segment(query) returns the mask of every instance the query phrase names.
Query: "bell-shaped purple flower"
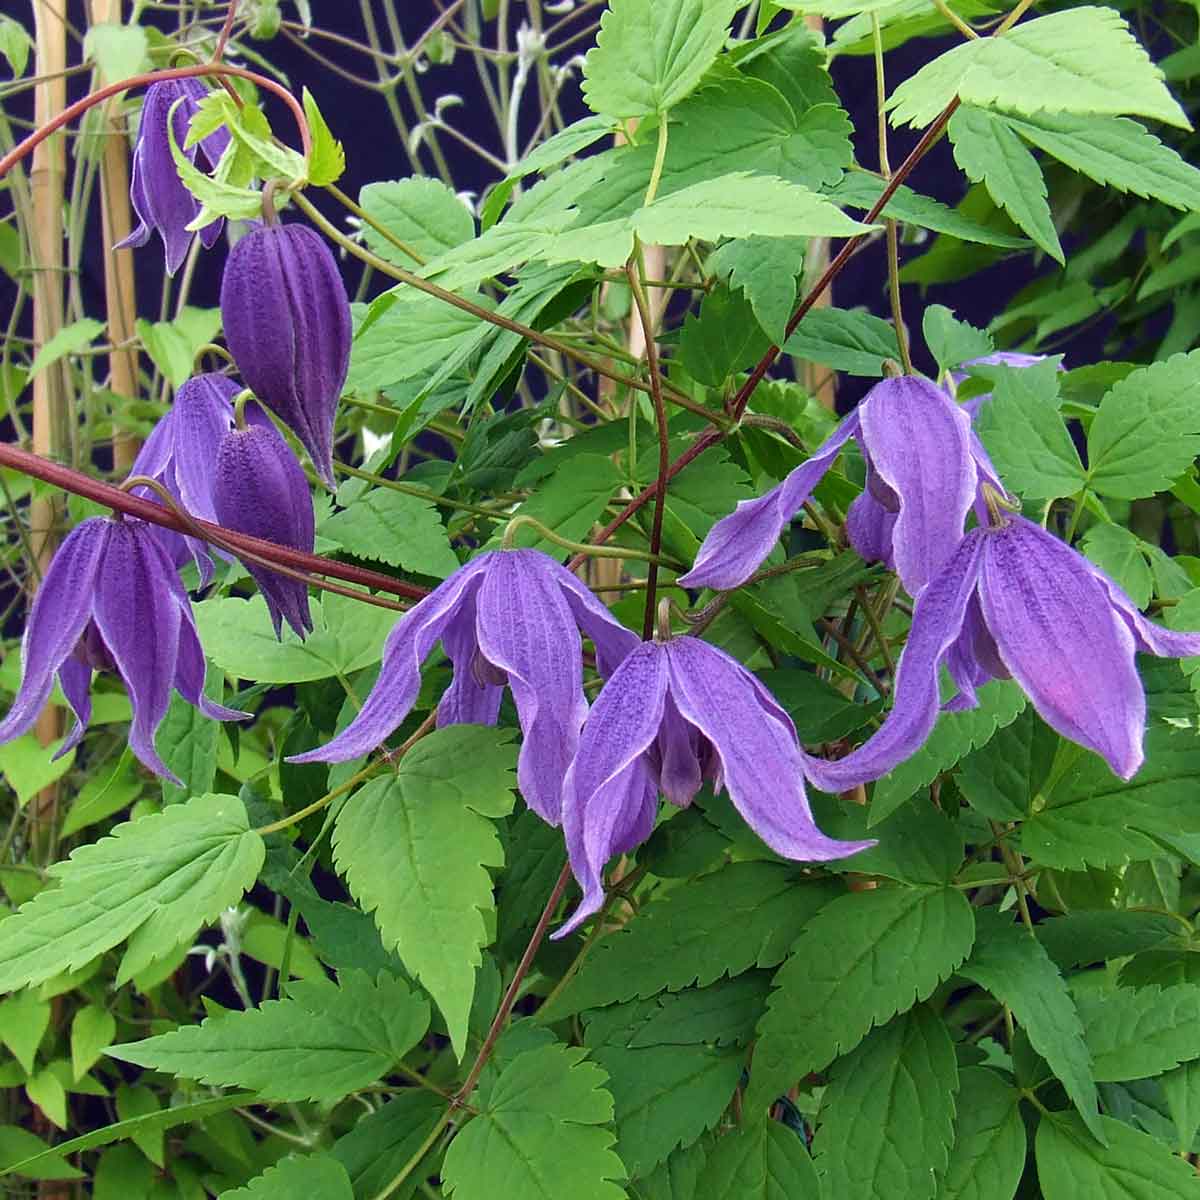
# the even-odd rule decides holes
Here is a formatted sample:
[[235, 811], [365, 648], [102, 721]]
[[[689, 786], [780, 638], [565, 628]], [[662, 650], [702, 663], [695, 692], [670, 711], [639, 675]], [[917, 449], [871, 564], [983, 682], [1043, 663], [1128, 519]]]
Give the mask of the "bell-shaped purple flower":
[[[147, 90], [133, 156], [130, 193], [131, 201], [140, 223], [135, 230], [114, 248], [140, 247], [148, 241], [153, 231], [158, 233], [164, 244], [167, 274], [174, 275], [185, 258], [194, 236], [186, 227], [198, 217], [201, 207], [180, 179], [168, 139], [168, 120], [177, 145], [194, 164], [198, 147], [214, 168], [231, 140], [228, 131], [221, 127], [206, 136], [197, 145], [183, 150], [191, 118], [209, 91], [197, 78], [187, 78], [154, 83]], [[221, 232], [222, 219], [214, 220], [199, 231], [204, 247], [211, 247]]]
[[976, 688], [993, 678], [1015, 678], [1046, 722], [1060, 734], [1100, 754], [1120, 778], [1129, 779], [1141, 765], [1146, 706], [1143, 687], [1135, 666], [1135, 652], [1171, 657], [1200, 654], [1200, 634], [1168, 631], [1146, 620], [1119, 586], [1066, 544], [1020, 515], [1006, 515], [999, 526], [982, 526], [968, 533], [948, 563], [917, 600], [908, 641], [898, 665], [892, 710], [880, 729], [857, 750], [837, 762], [810, 761], [810, 778], [825, 790], [838, 791], [878, 778], [916, 751], [931, 732], [939, 712], [939, 669], [944, 663], [959, 692], [945, 707], [953, 711], [977, 705]]
[[578, 579], [547, 554], [531, 549], [489, 551], [467, 563], [400, 619], [387, 639], [378, 680], [359, 713], [346, 729], [326, 745], [287, 760], [294, 762], [339, 762], [355, 758], [378, 747], [408, 715], [419, 693], [421, 664], [439, 639], [453, 666], [453, 681], [438, 703], [438, 726], [460, 723], [496, 724], [504, 684], [512, 691], [524, 737], [518, 761], [518, 784], [529, 807], [554, 826], [560, 823], [562, 784], [588, 710], [582, 687], [581, 629], [594, 643], [598, 670], [607, 677], [639, 642]]
[[916, 596], [950, 556], [960, 540], [966, 515], [976, 500], [982, 481], [1001, 486], [971, 429], [968, 415], [942, 390], [926, 379], [909, 376], [882, 380], [815, 453], [779, 485], [756, 500], [745, 501], [712, 528], [701, 547], [694, 567], [678, 581], [685, 586], [728, 590], [743, 584], [761, 565], [796, 512], [800, 510], [848, 440], [855, 436], [867, 461], [867, 486], [846, 515], [850, 542], [866, 557], [882, 559], [894, 567], [910, 594]]
[[[290, 447], [266, 415], [253, 404], [246, 409], [247, 427], [226, 432], [218, 444], [212, 497], [217, 519], [222, 526], [311, 554], [314, 548], [315, 518], [311, 494], [304, 472]], [[266, 600], [278, 639], [284, 618], [302, 640], [312, 628], [307, 584], [252, 561], [243, 561]]]
[[[218, 445], [234, 423], [233, 399], [241, 389], [232, 379], [214, 372], [192, 377], [179, 388], [172, 408], [160, 419], [141, 448], [131, 468], [131, 475], [141, 475], [158, 480], [185, 511], [201, 520], [218, 521], [213, 502], [213, 481]], [[200, 573], [201, 587], [210, 583], [213, 569], [207, 545], [194, 538], [156, 527], [155, 532], [177, 566], [181, 566], [190, 554]], [[148, 488], [134, 488], [134, 494], [153, 501], [158, 499]]]
[[825, 861], [849, 856], [875, 843], [831, 840], [816, 827], [805, 795], [804, 758], [791, 719], [756, 678], [725, 652], [696, 638], [643, 643], [623, 660], [594, 703], [563, 786], [563, 825], [572, 869], [584, 894], [577, 910], [555, 937], [563, 937], [600, 908], [604, 897], [602, 871], [609, 859], [640, 844], [654, 827], [659, 791], [676, 806], [687, 807], [706, 778], [719, 790], [724, 787], [745, 821], [775, 853], [799, 861]]
[[211, 702], [204, 694], [205, 662], [189, 601], [172, 563], [148, 524], [139, 520], [96, 517], [83, 521], [63, 541], [49, 567], [34, 600], [22, 641], [23, 679], [11, 709], [0, 725], [0, 743], [10, 741], [30, 729], [51, 695], [55, 673], [77, 721], [58, 753], [63, 754], [80, 742], [91, 715], [90, 687], [93, 669], [115, 670], [126, 686], [134, 710], [128, 746], [148, 769], [179, 784], [155, 749], [155, 734], [167, 710], [172, 687], [205, 715], [220, 720], [242, 719], [248, 715]]
[[272, 223], [251, 231], [233, 246], [223, 274], [220, 303], [226, 342], [249, 389], [292, 430], [309, 454], [318, 475], [332, 489], [334, 485], [332, 449], [336, 408], [348, 370], [351, 338], [351, 318], [347, 294], [332, 254], [319, 235], [305, 225]]

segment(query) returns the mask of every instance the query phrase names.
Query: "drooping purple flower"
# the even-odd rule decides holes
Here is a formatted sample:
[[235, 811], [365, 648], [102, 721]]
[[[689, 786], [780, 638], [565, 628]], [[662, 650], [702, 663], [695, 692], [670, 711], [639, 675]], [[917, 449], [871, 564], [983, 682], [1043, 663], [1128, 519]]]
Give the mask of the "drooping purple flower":
[[318, 234], [302, 224], [271, 224], [253, 230], [236, 243], [228, 258], [222, 281], [220, 304], [226, 341], [246, 384], [295, 434], [309, 454], [319, 477], [332, 489], [334, 485], [332, 449], [336, 408], [348, 370], [351, 336], [351, 318], [347, 294], [333, 256]]
[[688, 587], [734, 588], [745, 582], [763, 562], [796, 512], [800, 510], [850, 437], [857, 438], [867, 463], [867, 486], [848, 511], [847, 528], [852, 542], [866, 557], [883, 559], [895, 568], [908, 591], [915, 597], [949, 557], [962, 536], [963, 524], [983, 481], [1001, 486], [971, 430], [969, 417], [947, 394], [926, 379], [911, 376], [881, 380], [808, 461], [793, 470], [781, 484], [755, 500], [745, 501], [712, 528], [700, 549], [695, 566], [678, 581]]
[[530, 548], [486, 552], [462, 567], [400, 619], [387, 639], [378, 680], [359, 713], [346, 729], [326, 745], [287, 760], [294, 762], [341, 762], [376, 749], [408, 715], [419, 693], [421, 663], [440, 639], [453, 667], [453, 681], [438, 703], [438, 726], [462, 723], [495, 724], [504, 685], [512, 691], [524, 737], [518, 761], [518, 784], [529, 807], [554, 826], [560, 823], [562, 783], [588, 709], [583, 692], [580, 629], [594, 643], [598, 670], [606, 678], [639, 642], [578, 579], [548, 555]]
[[[218, 521], [212, 494], [217, 447], [233, 424], [234, 411], [232, 401], [241, 388], [231, 379], [216, 373], [205, 373], [189, 379], [178, 389], [173, 406], [156, 424], [132, 464], [130, 475], [141, 475], [158, 480], [185, 511], [206, 521]], [[155, 527], [155, 533], [178, 567], [191, 555], [200, 573], [201, 587], [210, 583], [213, 569], [207, 545], [197, 539], [169, 530]], [[134, 494], [153, 501], [158, 499], [148, 488], [134, 488]]]
[[804, 757], [791, 719], [756, 678], [722, 650], [691, 636], [640, 644], [618, 667], [593, 705], [563, 787], [563, 825], [572, 869], [584, 895], [572, 918], [554, 936], [563, 937], [603, 905], [602, 871], [609, 859], [640, 844], [653, 829], [659, 792], [679, 808], [689, 805], [705, 779], [725, 790], [748, 825], [779, 855], [801, 861], [824, 861], [846, 857], [875, 843], [867, 841], [846, 842], [828, 838], [815, 825], [804, 790]]
[[[140, 220], [137, 228], [114, 248], [139, 247], [147, 243], [153, 231], [158, 233], [164, 244], [167, 274], [174, 275], [185, 258], [195, 235], [186, 228], [200, 214], [200, 205], [181, 181], [169, 144], [168, 119], [177, 145], [194, 164], [198, 147], [214, 168], [231, 140], [228, 131], [222, 127], [205, 136], [197, 145], [183, 150], [190, 121], [209, 90], [196, 78], [155, 82], [147, 90], [133, 156], [130, 189], [131, 202]], [[203, 246], [211, 248], [220, 233], [223, 220], [219, 218], [199, 230]]]
[[50, 697], [56, 673], [77, 721], [57, 754], [63, 754], [80, 742], [91, 715], [90, 687], [93, 669], [114, 670], [125, 684], [134, 710], [128, 745], [143, 764], [157, 774], [179, 783], [156, 752], [154, 736], [167, 710], [172, 687], [207, 716], [221, 720], [243, 719], [248, 715], [214, 703], [204, 695], [205, 662], [189, 601], [172, 563], [148, 524], [139, 520], [93, 517], [84, 521], [65, 538], [46, 572], [32, 606], [22, 643], [23, 678], [12, 707], [0, 725], [0, 743], [10, 741], [30, 729]]
[[880, 777], [917, 750], [932, 730], [939, 711], [939, 668], [944, 663], [959, 692], [945, 707], [955, 711], [977, 705], [976, 688], [993, 678], [1015, 678], [1046, 722], [1060, 734], [1100, 754], [1117, 776], [1128, 780], [1142, 764], [1146, 696], [1135, 666], [1135, 652], [1173, 657], [1200, 654], [1200, 633], [1169, 632], [1145, 619], [1120, 587], [1073, 549], [1023, 516], [1006, 514], [1000, 526], [984, 525], [968, 533], [948, 563], [917, 600], [908, 641], [898, 665], [892, 710], [882, 726], [865, 744], [844, 759], [831, 762], [809, 761], [810, 778], [825, 790], [839, 791]]
[[[257, 405], [246, 406], [247, 427], [226, 431], [217, 447], [213, 496], [216, 518], [225, 527], [311, 554], [314, 547], [315, 517], [311, 494], [304, 472], [288, 444]], [[266, 600], [278, 639], [281, 635], [281, 623], [284, 618], [302, 640], [312, 628], [307, 584], [252, 561], [243, 561]]]

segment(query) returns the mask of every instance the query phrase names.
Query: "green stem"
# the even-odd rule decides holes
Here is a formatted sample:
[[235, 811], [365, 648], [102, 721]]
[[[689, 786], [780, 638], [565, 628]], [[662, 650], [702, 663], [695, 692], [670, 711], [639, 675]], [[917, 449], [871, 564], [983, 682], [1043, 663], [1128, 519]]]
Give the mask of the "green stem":
[[264, 837], [297, 824], [326, 806], [340, 796], [350, 791], [361, 782], [385, 768], [388, 764], [376, 762], [365, 767], [336, 788], [298, 811], [286, 817], [254, 830], [258, 834]]
[[516, 532], [523, 526], [530, 526], [543, 538], [558, 546], [584, 556], [626, 559], [638, 559], [656, 565], [661, 561], [655, 554], [629, 547], [607, 547], [578, 542], [563, 538], [531, 515], [518, 514], [506, 526], [502, 540], [503, 549], [513, 549]]

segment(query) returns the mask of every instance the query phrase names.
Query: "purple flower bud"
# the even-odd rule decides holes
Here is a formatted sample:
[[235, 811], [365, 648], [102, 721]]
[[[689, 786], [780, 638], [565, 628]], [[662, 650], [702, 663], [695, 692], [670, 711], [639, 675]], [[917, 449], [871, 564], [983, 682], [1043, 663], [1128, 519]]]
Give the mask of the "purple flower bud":
[[[153, 83], [146, 94], [133, 158], [130, 197], [140, 222], [137, 228], [114, 248], [142, 247], [156, 231], [165, 247], [167, 273], [173, 275], [185, 259], [194, 235], [186, 227], [200, 214], [200, 206], [179, 178], [167, 132], [169, 118], [176, 143], [183, 150], [190, 120], [209, 91], [198, 79], [190, 78]], [[230, 134], [223, 127], [206, 136], [198, 144], [209, 164], [214, 168], [230, 141]], [[223, 220], [217, 219], [199, 231], [203, 245], [211, 247], [220, 233]], [[198, 146], [182, 151], [194, 164]], [[181, 102], [171, 116], [172, 105]]]
[[332, 255], [320, 236], [306, 226], [275, 224], [255, 229], [236, 243], [227, 262], [222, 283], [220, 302], [226, 342], [249, 389], [294, 432], [309, 454], [319, 477], [332, 489], [334, 485], [332, 450], [335, 411], [348, 370], [351, 336], [351, 319], [347, 293]]
[[[217, 449], [213, 493], [217, 520], [225, 527], [294, 549], [311, 553], [314, 547], [315, 519], [311, 495], [303, 470], [289, 446], [265, 415], [251, 406], [246, 411], [251, 423], [245, 429], [234, 429], [225, 434]], [[284, 618], [302, 640], [312, 629], [307, 586], [301, 581], [276, 572], [256, 562], [242, 560], [267, 602], [277, 637], [281, 636], [281, 623]]]

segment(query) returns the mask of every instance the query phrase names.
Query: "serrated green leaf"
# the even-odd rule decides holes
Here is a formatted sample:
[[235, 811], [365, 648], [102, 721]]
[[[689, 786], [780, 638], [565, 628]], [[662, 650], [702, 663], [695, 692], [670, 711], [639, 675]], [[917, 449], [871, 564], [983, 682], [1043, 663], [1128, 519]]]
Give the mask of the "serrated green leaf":
[[341, 143], [334, 138], [309, 89], [305, 87], [303, 91], [303, 106], [312, 137], [312, 147], [307, 164], [307, 176], [309, 183], [315, 186], [326, 186], [336, 181], [344, 172], [346, 163], [344, 150]]
[[[201, 205], [201, 212], [186, 228], [194, 226], [198, 229], [218, 216], [239, 220], [260, 217], [262, 209], [262, 196], [257, 190], [227, 182], [217, 174], [210, 176], [198, 169], [176, 142], [174, 130], [174, 110], [181, 102], [182, 98], [172, 107], [171, 116], [167, 123], [168, 142], [179, 178]], [[232, 141], [222, 158], [222, 163], [232, 160], [240, 146]], [[232, 121], [229, 126], [232, 135], [234, 130]]]
[[1181, 984], [1173, 987], [1121, 988], [1082, 992], [1075, 998], [1093, 1065], [1093, 1076], [1099, 1082], [1149, 1078], [1200, 1056], [1200, 987], [1192, 984]]
[[1019, 1093], [995, 1072], [983, 1067], [969, 1067], [960, 1071], [954, 1139], [948, 1162], [937, 1193], [938, 1200], [1012, 1200], [1024, 1169], [1026, 1156], [1026, 1134], [1018, 1103]]
[[757, 362], [769, 344], [756, 319], [748, 299], [719, 286], [704, 296], [699, 314], [688, 313], [680, 332], [679, 353], [681, 363], [693, 378], [706, 386], [720, 387], [730, 375]]
[[378, 486], [368, 491], [347, 508], [321, 522], [320, 533], [334, 539], [351, 554], [384, 562], [411, 571], [443, 580], [461, 565], [449, 544], [447, 534], [434, 505], [418, 497]]
[[380, 661], [384, 639], [397, 618], [391, 610], [366, 606], [357, 600], [326, 592], [312, 607], [314, 629], [303, 642], [286, 626], [281, 640], [277, 640], [265, 601], [259, 595], [249, 600], [227, 597], [202, 601], [194, 605], [195, 617], [207, 655], [218, 668], [232, 676], [268, 683], [294, 683], [349, 674]]
[[612, 1149], [614, 1135], [604, 1127], [612, 1118], [613, 1100], [603, 1088], [607, 1077], [597, 1065], [584, 1061], [584, 1050], [553, 1044], [523, 1053], [503, 1068], [493, 1083], [484, 1083], [477, 1092], [479, 1113], [450, 1143], [441, 1171], [444, 1188], [456, 1200], [495, 1200], [498, 1181], [503, 1181], [505, 1200], [559, 1200], [566, 1194], [574, 1200], [622, 1200], [624, 1192], [617, 1182], [625, 1177], [623, 1165]]
[[719, 277], [728, 277], [729, 286], [743, 293], [763, 331], [778, 345], [786, 338], [786, 325], [796, 303], [797, 289], [796, 280], [802, 269], [806, 240], [798, 238], [773, 238], [751, 237], [727, 241], [709, 257], [708, 268]]
[[[387, 228], [394, 236], [412, 248], [424, 259], [431, 259], [473, 238], [475, 226], [469, 210], [447, 185], [437, 179], [413, 176], [406, 179], [371, 183], [362, 188], [359, 197], [360, 206], [376, 221]], [[388, 261], [411, 268], [414, 260], [369, 225], [364, 225], [364, 236], [368, 248]]]
[[755, 1052], [747, 1105], [761, 1110], [795, 1082], [855, 1047], [870, 1030], [925, 998], [964, 961], [974, 939], [974, 915], [962, 893], [949, 889], [883, 887], [834, 900], [809, 921], [777, 975], [767, 1011], [759, 1024], [760, 1037]]
[[539, 1011], [539, 1020], [552, 1021], [582, 1010], [697, 984], [704, 986], [725, 975], [735, 976], [755, 966], [766, 967], [780, 963], [808, 919], [843, 890], [831, 880], [799, 881], [791, 869], [775, 862], [733, 863], [647, 904], [635, 918], [599, 941], [579, 970], [552, 1002]]
[[631, 1047], [604, 1045], [592, 1049], [591, 1056], [608, 1074], [617, 1134], [616, 1154], [633, 1177], [645, 1176], [677, 1148], [691, 1144], [720, 1121], [741, 1076], [745, 1053], [740, 1050], [722, 1050], [702, 1045]]
[[869, 377], [882, 377], [884, 360], [896, 360], [899, 354], [894, 327], [890, 323], [863, 311], [825, 308], [808, 313], [782, 347], [785, 352], [803, 360], [824, 365], [845, 373]]
[[963, 711], [942, 713], [925, 744], [912, 756], [884, 776], [875, 784], [869, 811], [868, 825], [873, 826], [885, 820], [921, 788], [930, 784], [942, 772], [952, 767], [967, 754], [985, 744], [995, 733], [1016, 719], [1025, 706], [1025, 697], [1016, 684], [1010, 681], [993, 681], [979, 688], [979, 707]]
[[109, 1011], [94, 1005], [89, 1005], [77, 1010], [71, 1024], [70, 1043], [73, 1078], [78, 1082], [99, 1059], [104, 1051], [114, 1042], [116, 1031], [116, 1020]]
[[1119, 584], [1139, 609], [1147, 608], [1154, 591], [1154, 577], [1143, 552], [1141, 539], [1123, 526], [1112, 524], [1097, 524], [1088, 531], [1082, 542], [1082, 548], [1087, 558]]
[[111, 836], [75, 850], [68, 860], [51, 865], [48, 872], [61, 884], [43, 891], [0, 925], [0, 991], [9, 991], [43, 981], [60, 972], [77, 968], [127, 938], [132, 940], [117, 976], [120, 984], [237, 902], [255, 880], [265, 852], [260, 836], [249, 828], [244, 806], [235, 797], [209, 795], [114, 828]]
[[876, 1031], [831, 1068], [830, 1082], [822, 1100], [819, 1128], [813, 1143], [814, 1157], [826, 1196], [888, 1196], [889, 1200], [932, 1200], [937, 1188], [937, 1176], [945, 1170], [953, 1137], [956, 1094], [959, 1084], [954, 1047], [943, 1020], [922, 1004]]
[[929, 125], [956, 94], [964, 103], [1026, 114], [1046, 112], [1117, 116], [1129, 114], [1148, 116], [1185, 129], [1191, 124], [1162, 82], [1162, 74], [1132, 35], [1126, 22], [1115, 10], [1088, 5], [1023, 22], [998, 37], [982, 38], [953, 47], [900, 84], [886, 103], [894, 124]]
[[583, 72], [583, 97], [594, 113], [617, 118], [631, 118], [669, 111], [695, 88], [723, 46], [735, 11], [741, 6], [741, 0], [613, 0], [602, 17], [595, 44], [586, 57]]
[[354, 1193], [345, 1167], [335, 1158], [326, 1153], [286, 1157], [242, 1188], [221, 1192], [222, 1200], [278, 1200], [286, 1196], [304, 1196], [308, 1200], [354, 1200]]
[[990, 334], [955, 318], [950, 309], [942, 305], [930, 305], [924, 309], [922, 321], [922, 333], [928, 349], [942, 371], [950, 370], [969, 360], [989, 355], [994, 350], [994, 343]]
[[[609, 501], [623, 482], [623, 476], [610, 458], [593, 454], [582, 454], [573, 458], [570, 470], [553, 475], [516, 509], [514, 515], [530, 515], [567, 540], [580, 541], [586, 539], [602, 515]], [[563, 548], [545, 540], [531, 525], [517, 529], [513, 544], [522, 547], [531, 547], [560, 558], [564, 555]]]
[[998, 1001], [1008, 1006], [1035, 1051], [1042, 1056], [1061, 1082], [1090, 1130], [1098, 1137], [1103, 1136], [1091, 1063], [1079, 1016], [1061, 974], [1036, 939], [1009, 919], [995, 912], [987, 922], [980, 921], [979, 938], [970, 958], [958, 972], [988, 990]]
[[407, 1053], [426, 1032], [430, 1018], [428, 1002], [400, 979], [381, 973], [375, 981], [361, 971], [344, 972], [337, 984], [328, 979], [291, 982], [287, 999], [266, 1002], [258, 1008], [208, 1018], [198, 1026], [185, 1026], [163, 1035], [110, 1048], [107, 1054], [124, 1061], [221, 1086], [250, 1086], [265, 1098], [277, 1100], [336, 1099], [376, 1081]]
[[667, 1160], [647, 1176], [627, 1184], [629, 1196], [634, 1200], [697, 1200], [700, 1195], [698, 1188], [707, 1157], [706, 1141], [702, 1140], [672, 1154]]
[[1161, 1076], [1159, 1082], [1176, 1130], [1176, 1150], [1182, 1154], [1190, 1153], [1200, 1127], [1200, 1059], [1194, 1059]]
[[1088, 485], [1100, 494], [1125, 499], [1136, 499], [1169, 488], [1200, 452], [1200, 351], [1172, 357], [1130, 373], [1106, 394], [1088, 431]]
[[[164, 804], [178, 803], [194, 795], [201, 795], [212, 791], [216, 774], [220, 725], [174, 691], [166, 714], [156, 734], [164, 762], [184, 782], [182, 787], [164, 778], [161, 784]], [[223, 679], [219, 672], [209, 672], [204, 689], [209, 698], [219, 703], [223, 697]]]
[[65, 326], [57, 332], [38, 349], [30, 366], [26, 382], [30, 381], [48, 366], [66, 356], [78, 352], [90, 344], [105, 328], [104, 323], [92, 318], [82, 318]]
[[799, 1133], [776, 1121], [762, 1120], [741, 1125], [723, 1136], [710, 1154], [695, 1196], [735, 1197], [739, 1200], [820, 1200], [820, 1184], [811, 1158]]
[[968, 755], [959, 763], [957, 774], [958, 786], [972, 808], [988, 819], [1005, 822], [1022, 819], [1027, 816], [1035, 798], [1049, 774], [1060, 743], [1058, 736], [1037, 715], [1032, 706], [1026, 706], [1012, 722], [1001, 728], [981, 747]]
[[1066, 969], [1130, 955], [1161, 945], [1179, 931], [1178, 923], [1167, 914], [1114, 910], [1110, 911], [1077, 911], [1039, 923], [1036, 928], [1038, 938], [1053, 961], [1062, 968]]
[[481, 947], [488, 943], [488, 921], [495, 905], [489, 867], [502, 867], [505, 858], [491, 819], [506, 815], [512, 809], [516, 750], [507, 741], [511, 734], [477, 726], [451, 726], [426, 736], [403, 757], [395, 775], [372, 781], [352, 795], [339, 810], [333, 835], [334, 861], [363, 910], [373, 913], [386, 947], [397, 951], [403, 962], [435, 1000], [446, 1019], [456, 1054], [462, 1058]]
[[136, 25], [123, 25], [118, 23], [100, 22], [89, 26], [84, 38], [83, 52], [85, 60], [94, 60], [103, 83], [112, 83], [132, 77], [142, 70], [147, 58], [148, 42], [146, 30]]
[[1121, 117], [1077, 116], [1060, 113], [1040, 113], [1018, 117], [1007, 113], [1001, 118], [1027, 141], [1101, 185], [1140, 196], [1151, 197], [1180, 209], [1194, 210], [1200, 206], [1200, 171], [1135, 121]]
[[1053, 1113], [1043, 1118], [1038, 1127], [1035, 1143], [1038, 1178], [1045, 1200], [1079, 1200], [1083, 1197], [1102, 1197], [1106, 1200], [1179, 1200], [1200, 1195], [1200, 1179], [1186, 1159], [1177, 1156], [1155, 1138], [1107, 1115], [1097, 1119], [1106, 1144], [1098, 1143], [1073, 1113]]
[[991, 400], [982, 404], [975, 420], [976, 429], [1004, 482], [1019, 494], [1030, 499], [1049, 499], [1076, 494], [1085, 484], [1086, 474], [1059, 410], [1059, 374], [1056, 362], [1046, 361], [1023, 368], [1009, 368], [997, 372]]
[[950, 120], [948, 128], [957, 164], [974, 183], [983, 182], [992, 198], [1035, 243], [1062, 265], [1065, 259], [1047, 199], [1046, 186], [1038, 162], [1002, 117], [977, 107], [966, 105], [959, 107]]
[[[373, 1197], [391, 1183], [424, 1142], [445, 1109], [445, 1103], [436, 1094], [417, 1088], [403, 1089], [379, 1109], [360, 1118], [353, 1128], [334, 1143], [330, 1152], [346, 1169], [357, 1197]], [[393, 1193], [393, 1200], [408, 1200], [420, 1186], [422, 1175], [414, 1170], [408, 1180]]]

